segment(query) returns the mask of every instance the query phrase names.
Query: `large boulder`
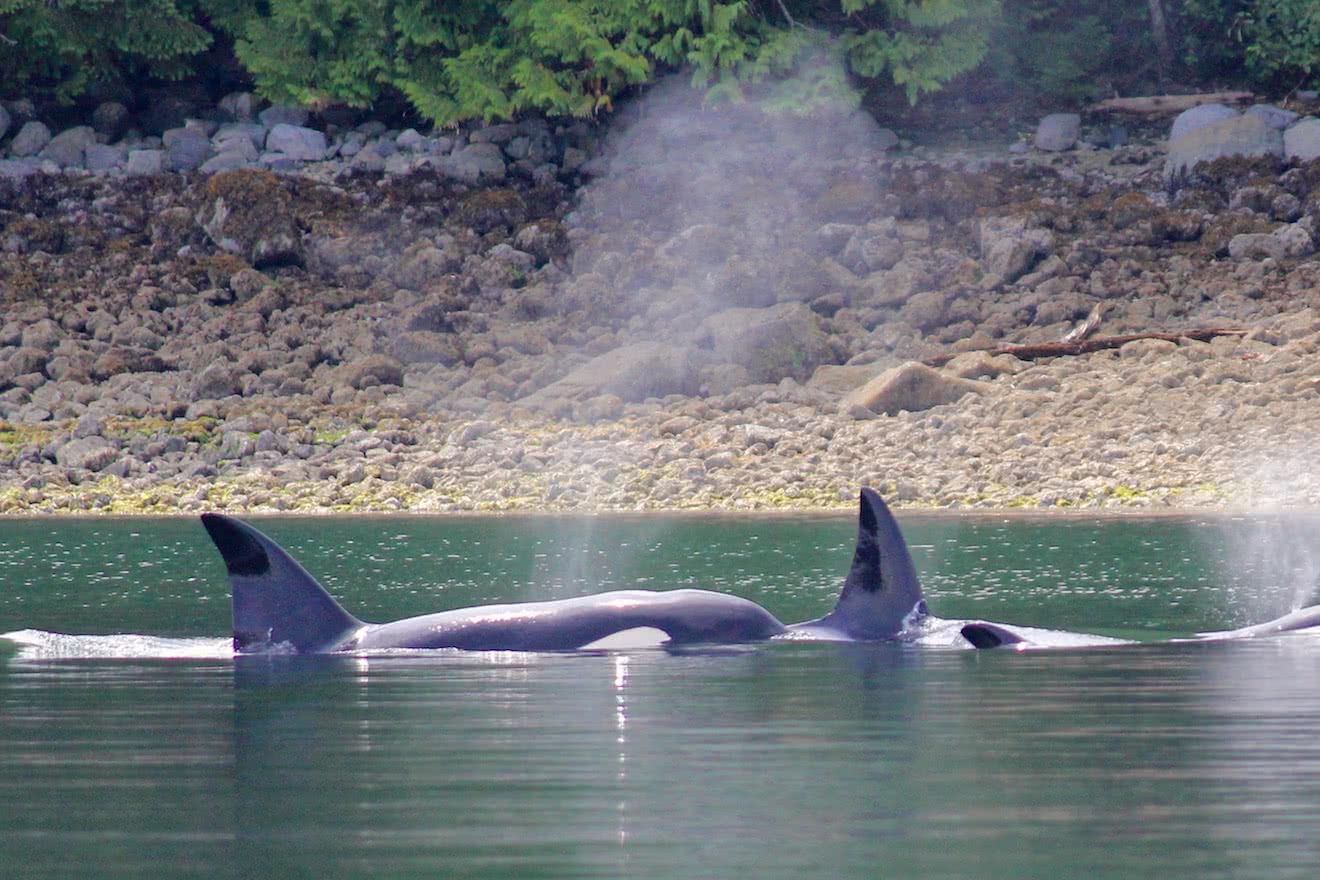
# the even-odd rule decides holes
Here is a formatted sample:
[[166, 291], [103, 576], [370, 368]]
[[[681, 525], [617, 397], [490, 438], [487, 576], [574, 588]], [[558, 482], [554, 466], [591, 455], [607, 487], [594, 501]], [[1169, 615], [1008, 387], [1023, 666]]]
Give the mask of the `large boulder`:
[[746, 368], [751, 381], [757, 383], [776, 383], [787, 376], [805, 382], [817, 366], [832, 359], [834, 354], [829, 339], [820, 326], [820, 318], [803, 303], [789, 302], [765, 308], [738, 308], [725, 310], [708, 317], [697, 330], [697, 342], [711, 350], [715, 361], [740, 365]]
[[375, 385], [403, 385], [403, 364], [389, 355], [369, 355], [342, 365], [335, 370], [338, 381], [355, 389], [361, 389]]
[[120, 454], [118, 448], [109, 441], [99, 436], [91, 436], [72, 440], [55, 451], [56, 463], [64, 468], [97, 472], [103, 470], [119, 458]]
[[444, 175], [463, 182], [474, 184], [484, 180], [503, 180], [507, 172], [507, 168], [501, 148], [493, 143], [474, 143], [448, 156], [441, 157], [435, 164], [439, 171]]
[[894, 414], [904, 410], [914, 412], [957, 401], [967, 394], [983, 394], [992, 387], [989, 383], [960, 378], [917, 362], [909, 362], [886, 371], [843, 398], [841, 409], [845, 413], [861, 419], [876, 414]]
[[1228, 247], [1229, 256], [1235, 259], [1260, 259], [1271, 258], [1275, 260], [1310, 256], [1315, 250], [1315, 243], [1310, 233], [1301, 222], [1283, 226], [1270, 233], [1246, 233], [1235, 235], [1230, 239]]
[[1284, 149], [1286, 157], [1297, 162], [1307, 162], [1320, 157], [1320, 119], [1309, 117], [1298, 122], [1284, 131]]
[[983, 264], [988, 274], [1003, 282], [1012, 282], [1024, 274], [1041, 259], [1053, 253], [1055, 245], [1054, 235], [1048, 230], [1029, 226], [1024, 217], [989, 217], [981, 220], [978, 230], [979, 245]]
[[1180, 113], [1174, 120], [1171, 127], [1169, 138], [1170, 142], [1178, 139], [1200, 128], [1216, 124], [1228, 119], [1236, 118], [1240, 114], [1234, 109], [1224, 104], [1203, 104], [1188, 109]]
[[165, 165], [169, 170], [182, 171], [193, 171], [199, 168], [212, 157], [213, 151], [210, 140], [206, 133], [199, 129], [185, 126], [168, 130], [163, 134], [162, 139], [165, 150]]
[[1038, 125], [1033, 142], [1036, 148], [1045, 151], [1062, 151], [1072, 149], [1076, 144], [1080, 136], [1081, 118], [1077, 113], [1056, 113], [1045, 116]]
[[554, 400], [586, 400], [610, 393], [626, 401], [641, 401], [651, 397], [661, 397], [671, 394], [694, 394], [697, 389], [697, 372], [693, 365], [694, 353], [690, 348], [657, 342], [642, 342], [620, 347], [599, 356], [575, 369], [559, 380], [524, 398], [527, 404], [544, 404]]
[[287, 158], [299, 161], [320, 161], [325, 159], [327, 154], [327, 143], [324, 133], [304, 126], [285, 123], [278, 123], [271, 128], [265, 140], [265, 147], [267, 151], [281, 154]]
[[1187, 174], [1199, 163], [1225, 157], [1282, 157], [1284, 153], [1283, 133], [1258, 114], [1243, 114], [1201, 127], [1170, 141], [1164, 172], [1166, 180], [1175, 180]]
[[39, 154], [41, 159], [50, 161], [62, 168], [79, 168], [84, 166], [85, 152], [87, 147], [96, 143], [96, 132], [91, 126], [76, 126], [65, 130], [54, 136], [41, 150]]
[[240, 255], [256, 268], [292, 264], [303, 265], [305, 257], [300, 230], [292, 208], [292, 199], [279, 178], [270, 171], [243, 169], [230, 172], [217, 173], [208, 180], [202, 202], [197, 212], [196, 221], [216, 245], [226, 251]]
[[127, 157], [125, 170], [127, 174], [137, 176], [160, 174], [165, 169], [165, 151], [154, 149], [129, 150]]
[[14, 137], [9, 146], [11, 155], [16, 158], [20, 158], [37, 155], [51, 140], [51, 132], [45, 124], [39, 121], [32, 120], [25, 123]]

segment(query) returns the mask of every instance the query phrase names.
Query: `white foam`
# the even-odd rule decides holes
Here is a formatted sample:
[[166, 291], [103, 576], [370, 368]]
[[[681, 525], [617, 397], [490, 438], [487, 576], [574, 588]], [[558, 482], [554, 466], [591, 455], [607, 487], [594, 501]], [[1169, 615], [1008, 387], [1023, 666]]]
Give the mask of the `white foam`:
[[107, 659], [228, 659], [233, 657], [232, 639], [228, 638], [173, 638], [133, 634], [95, 635], [74, 635], [27, 629], [1, 634], [0, 638], [15, 643], [18, 647], [17, 659], [26, 660]]

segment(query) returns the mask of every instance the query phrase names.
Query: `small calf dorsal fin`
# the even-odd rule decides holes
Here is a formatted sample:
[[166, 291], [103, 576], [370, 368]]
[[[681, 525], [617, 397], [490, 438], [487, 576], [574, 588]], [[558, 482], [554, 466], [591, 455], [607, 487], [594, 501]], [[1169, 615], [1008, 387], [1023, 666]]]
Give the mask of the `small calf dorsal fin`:
[[926, 613], [920, 582], [905, 541], [896, 521], [881, 497], [873, 489], [863, 488], [860, 494], [858, 530], [853, 560], [834, 610], [821, 621], [853, 638], [869, 640], [892, 639]]
[[961, 635], [974, 647], [978, 649], [989, 649], [1009, 645], [1020, 645], [1024, 640], [1020, 635], [1002, 626], [986, 622], [974, 622], [963, 625], [960, 630]]
[[290, 649], [299, 653], [314, 653], [332, 650], [364, 624], [344, 610], [306, 570], [276, 543], [245, 522], [220, 514], [202, 514], [202, 523], [224, 559], [231, 585], [234, 647], [238, 652], [249, 651]]

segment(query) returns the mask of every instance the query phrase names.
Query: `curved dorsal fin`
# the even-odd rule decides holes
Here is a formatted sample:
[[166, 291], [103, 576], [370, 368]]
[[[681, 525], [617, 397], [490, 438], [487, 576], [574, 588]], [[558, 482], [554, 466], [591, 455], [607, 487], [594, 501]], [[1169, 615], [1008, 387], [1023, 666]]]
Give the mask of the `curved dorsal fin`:
[[364, 624], [343, 609], [307, 571], [277, 544], [246, 523], [221, 514], [202, 514], [202, 523], [224, 559], [231, 584], [234, 649], [239, 652], [286, 645], [300, 653], [313, 653], [331, 650]]
[[905, 541], [895, 519], [885, 503], [874, 490], [865, 487], [861, 490], [857, 540], [853, 560], [834, 610], [821, 621], [854, 638], [872, 640], [893, 638], [925, 611], [920, 582]]

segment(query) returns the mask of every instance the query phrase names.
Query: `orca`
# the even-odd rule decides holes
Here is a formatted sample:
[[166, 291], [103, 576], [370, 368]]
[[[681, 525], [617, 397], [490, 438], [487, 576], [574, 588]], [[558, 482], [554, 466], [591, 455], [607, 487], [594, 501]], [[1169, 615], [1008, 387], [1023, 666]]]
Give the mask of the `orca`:
[[665, 591], [623, 590], [569, 599], [469, 607], [378, 624], [363, 622], [348, 612], [287, 552], [248, 523], [220, 514], [203, 514], [203, 524], [224, 559], [231, 585], [234, 647], [236, 652], [338, 653], [396, 649], [455, 648], [473, 650], [552, 651], [578, 650], [617, 634], [640, 629], [661, 630], [673, 644], [730, 643], [764, 640], [785, 631], [785, 625], [755, 602], [728, 594], [692, 589]]
[[[908, 546], [889, 508], [874, 489], [860, 491], [857, 537], [852, 562], [833, 610], [819, 619], [786, 625], [757, 603], [734, 595], [697, 589], [615, 591], [569, 599], [474, 606], [381, 623], [367, 623], [351, 615], [303, 567], [275, 542], [244, 521], [218, 513], [202, 514], [202, 523], [224, 559], [231, 587], [234, 650], [239, 653], [288, 653], [311, 654], [445, 648], [493, 651], [571, 651], [607, 645], [627, 645], [627, 634], [645, 632], [662, 633], [667, 645], [732, 644], [774, 639], [869, 642], [896, 641], [924, 645], [983, 649], [1109, 646], [1131, 643], [1106, 636], [976, 620], [943, 619], [930, 614]], [[1200, 640], [1248, 638], [1320, 626], [1320, 608], [1315, 606], [1251, 628], [1199, 635]]]
[[662, 591], [624, 590], [568, 599], [468, 607], [379, 624], [363, 622], [344, 609], [313, 576], [275, 542], [244, 521], [218, 513], [202, 514], [202, 523], [224, 559], [231, 587], [234, 649], [238, 652], [334, 653], [396, 649], [455, 648], [473, 650], [566, 651], [595, 646], [632, 631], [659, 631], [670, 645], [754, 642], [774, 638], [880, 641], [906, 638], [927, 615], [915, 567], [892, 514], [874, 490], [862, 489], [855, 555], [833, 611], [817, 620], [787, 626], [759, 604], [735, 595], [696, 589]]

